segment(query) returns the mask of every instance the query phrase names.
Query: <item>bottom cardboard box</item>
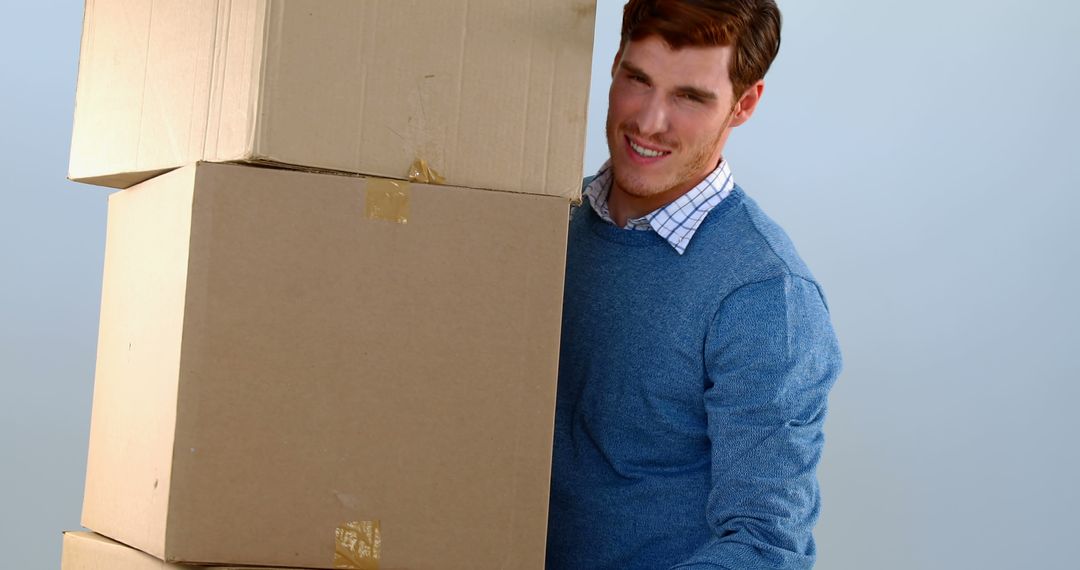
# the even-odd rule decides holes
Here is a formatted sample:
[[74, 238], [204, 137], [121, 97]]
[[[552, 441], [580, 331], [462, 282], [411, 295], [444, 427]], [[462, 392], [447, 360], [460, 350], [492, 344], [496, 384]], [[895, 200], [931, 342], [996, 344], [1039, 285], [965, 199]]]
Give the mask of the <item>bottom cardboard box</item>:
[[[92, 532], [78, 531], [64, 532], [61, 570], [196, 570], [212, 568], [206, 566], [184, 565], [167, 563], [141, 551], [129, 547]], [[235, 567], [212, 567], [216, 570], [298, 570], [285, 568], [263, 569], [248, 566], [243, 568]]]

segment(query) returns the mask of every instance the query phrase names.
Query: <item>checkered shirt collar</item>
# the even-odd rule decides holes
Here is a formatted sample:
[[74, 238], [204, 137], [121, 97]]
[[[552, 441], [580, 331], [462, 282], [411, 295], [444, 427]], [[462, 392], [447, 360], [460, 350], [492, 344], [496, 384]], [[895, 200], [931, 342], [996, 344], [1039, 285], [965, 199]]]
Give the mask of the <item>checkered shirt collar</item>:
[[[710, 211], [730, 194], [735, 185], [730, 167], [726, 160], [721, 160], [720, 164], [696, 186], [669, 204], [641, 217], [628, 220], [624, 229], [644, 231], [652, 230], [665, 239], [680, 255], [684, 253], [695, 232]], [[610, 160], [601, 167], [594, 179], [585, 189], [583, 193], [598, 216], [605, 221], [614, 225], [608, 209], [608, 198], [611, 190], [612, 176]]]

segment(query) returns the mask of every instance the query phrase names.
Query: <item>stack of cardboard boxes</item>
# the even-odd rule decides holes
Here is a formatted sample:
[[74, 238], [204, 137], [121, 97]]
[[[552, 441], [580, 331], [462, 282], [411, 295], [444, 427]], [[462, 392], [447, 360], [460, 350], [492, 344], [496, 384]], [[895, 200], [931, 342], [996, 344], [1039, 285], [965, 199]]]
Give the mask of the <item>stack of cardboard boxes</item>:
[[64, 570], [161, 568], [173, 564], [375, 569], [541, 569], [543, 564], [568, 206], [579, 194], [595, 2], [570, 0], [521, 3], [492, 0], [87, 0], [70, 168], [71, 179], [123, 189], [110, 196], [99, 342], [82, 524], [95, 532], [64, 535]]

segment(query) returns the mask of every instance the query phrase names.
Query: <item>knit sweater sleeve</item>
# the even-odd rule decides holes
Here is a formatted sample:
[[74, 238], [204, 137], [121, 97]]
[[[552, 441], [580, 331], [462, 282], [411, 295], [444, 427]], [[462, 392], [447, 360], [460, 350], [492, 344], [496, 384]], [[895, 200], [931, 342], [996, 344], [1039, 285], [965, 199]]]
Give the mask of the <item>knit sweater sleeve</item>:
[[743, 286], [726, 296], [714, 317], [704, 346], [708, 380], [704, 394], [712, 456], [711, 485], [706, 514], [713, 536], [687, 559], [672, 567], [676, 569], [757, 569], [794, 570], [811, 569], [816, 555], [812, 529], [821, 508], [816, 469], [822, 451], [827, 395], [840, 370], [840, 353], [823, 298], [814, 282], [789, 274]]

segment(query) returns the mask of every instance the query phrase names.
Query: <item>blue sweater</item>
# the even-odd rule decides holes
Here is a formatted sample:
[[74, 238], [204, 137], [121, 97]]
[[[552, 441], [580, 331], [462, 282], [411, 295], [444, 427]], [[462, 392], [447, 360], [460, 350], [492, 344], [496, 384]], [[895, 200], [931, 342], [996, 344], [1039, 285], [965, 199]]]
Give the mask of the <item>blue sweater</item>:
[[587, 205], [576, 208], [571, 221], [556, 415], [547, 563], [548, 570], [721, 569], [809, 569], [814, 564], [815, 548], [811, 532], [821, 505], [815, 471], [821, 454], [827, 395], [840, 369], [840, 353], [821, 291], [785, 234], [737, 187], [705, 220], [681, 257], [656, 233], [622, 229], [602, 221]]

